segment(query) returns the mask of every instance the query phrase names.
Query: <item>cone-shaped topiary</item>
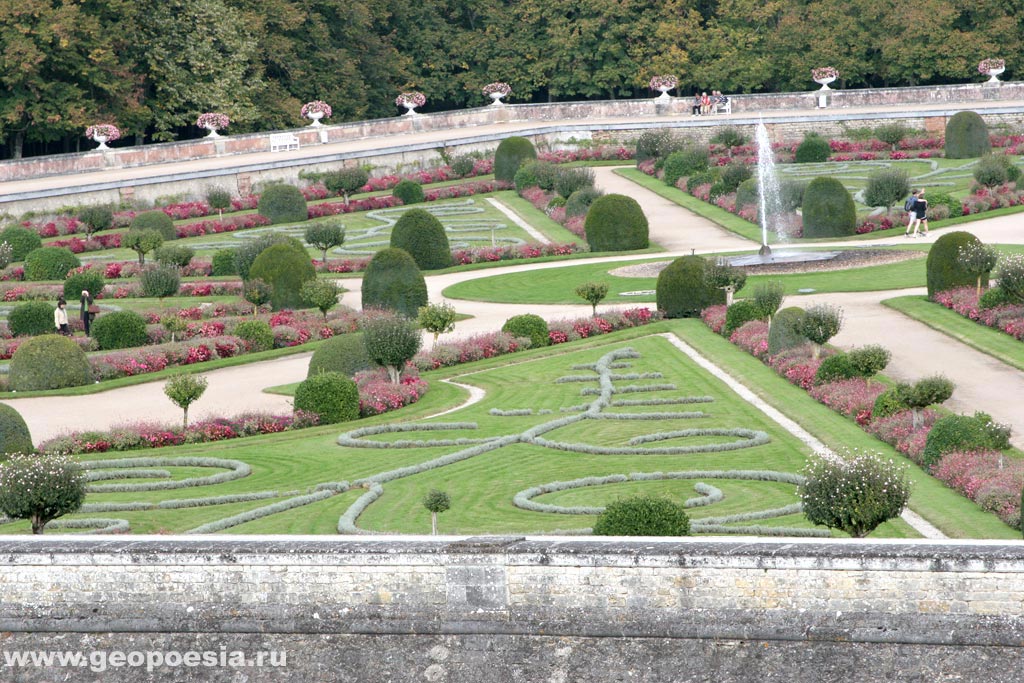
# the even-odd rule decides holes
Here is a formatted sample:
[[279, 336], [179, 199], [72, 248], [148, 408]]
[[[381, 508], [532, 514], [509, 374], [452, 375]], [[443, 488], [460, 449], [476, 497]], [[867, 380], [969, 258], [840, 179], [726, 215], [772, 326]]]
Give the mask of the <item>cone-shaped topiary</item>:
[[312, 375], [298, 385], [294, 395], [294, 409], [317, 414], [321, 425], [353, 420], [359, 417], [359, 391], [353, 380], [339, 373], [329, 372]]
[[92, 373], [85, 352], [70, 338], [60, 335], [44, 335], [27, 340], [17, 348], [10, 361], [9, 380], [11, 389], [18, 391], [28, 391], [64, 388], [89, 384], [92, 380]]
[[980, 157], [990, 152], [991, 146], [987, 125], [980, 115], [972, 111], [963, 111], [952, 116], [947, 123], [945, 130], [945, 158], [956, 159], [975, 158]]
[[155, 230], [159, 232], [162, 238], [166, 241], [173, 240], [177, 238], [176, 230], [172, 219], [165, 212], [158, 210], [153, 210], [140, 213], [133, 218], [129, 229], [134, 231]]
[[503, 325], [502, 330], [516, 337], [530, 338], [531, 348], [536, 348], [550, 345], [549, 329], [545, 320], [536, 314], [521, 314], [508, 319]]
[[598, 198], [592, 203], [585, 220], [585, 237], [593, 252], [645, 249], [649, 246], [649, 228], [647, 219], [638, 203], [633, 198], [618, 194], [609, 194]]
[[523, 137], [513, 136], [504, 139], [499, 145], [495, 153], [494, 166], [494, 176], [497, 181], [513, 182], [516, 172], [523, 162], [537, 157], [536, 149], [531, 141]]
[[43, 247], [31, 251], [25, 259], [24, 271], [26, 280], [34, 281], [47, 280], [64, 280], [70, 270], [74, 268], [78, 268], [81, 264], [80, 260], [68, 249], [64, 247]]
[[435, 216], [423, 209], [412, 209], [402, 214], [392, 229], [390, 243], [390, 247], [402, 249], [411, 255], [421, 270], [430, 270], [444, 268], [451, 265], [451, 254], [449, 242], [443, 225]]
[[427, 304], [428, 298], [426, 284], [413, 257], [401, 249], [389, 248], [378, 251], [370, 261], [364, 275], [362, 287], [362, 307], [394, 310], [405, 317], [412, 318], [417, 316], [419, 308]]
[[91, 326], [91, 335], [95, 339], [101, 350], [107, 350], [127, 348], [144, 345], [147, 341], [146, 324], [144, 317], [134, 311], [125, 310], [108, 313], [97, 317]]
[[250, 279], [259, 279], [269, 284], [272, 288], [271, 304], [274, 310], [302, 308], [301, 289], [304, 283], [315, 278], [316, 274], [308, 254], [304, 248], [296, 249], [291, 243], [280, 243], [266, 248], [254, 261], [249, 272]]
[[42, 243], [40, 236], [33, 230], [21, 226], [13, 225], [4, 229], [0, 234], [0, 242], [6, 242], [12, 246], [12, 251], [11, 261], [23, 261], [30, 252], [41, 247]]
[[403, 205], [410, 205], [424, 202], [425, 196], [421, 184], [409, 179], [403, 179], [392, 189], [392, 195], [401, 200]]
[[0, 404], [0, 461], [4, 460], [7, 454], [16, 453], [33, 453], [34, 449], [29, 429], [23, 417], [11, 406], [4, 404]]
[[708, 262], [700, 256], [691, 255], [678, 258], [660, 272], [656, 286], [656, 300], [658, 309], [669, 318], [697, 317], [708, 306], [725, 303], [726, 295], [724, 290], [716, 288], [707, 277]]
[[291, 185], [279, 183], [267, 186], [260, 197], [257, 206], [258, 213], [270, 220], [271, 224], [291, 223], [304, 221], [308, 219], [308, 213], [306, 200], [299, 189]]
[[322, 342], [314, 352], [310, 360], [307, 377], [326, 372], [335, 372], [351, 378], [355, 373], [370, 369], [374, 366], [367, 353], [362, 333], [349, 333], [334, 336]]
[[[963, 231], [957, 231], [940, 236], [930, 250], [926, 262], [927, 293], [930, 298], [940, 292], [956, 287], [968, 285], [973, 286], [977, 284], [977, 274], [970, 272], [960, 264], [959, 255], [960, 249], [969, 245], [982, 245], [979, 239], [970, 233]], [[988, 285], [988, 273], [982, 276], [982, 288]]]
[[839, 180], [831, 177], [818, 177], [811, 181], [804, 194], [803, 203], [803, 214], [804, 236], [808, 238], [845, 236], [854, 234], [856, 230], [856, 208], [852, 197]]

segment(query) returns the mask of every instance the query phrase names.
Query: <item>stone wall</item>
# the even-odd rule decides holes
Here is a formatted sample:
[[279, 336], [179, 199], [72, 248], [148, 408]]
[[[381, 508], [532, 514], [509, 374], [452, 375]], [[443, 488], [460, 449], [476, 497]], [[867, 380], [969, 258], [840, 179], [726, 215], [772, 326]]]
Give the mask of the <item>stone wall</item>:
[[515, 681], [788, 681], [1011, 681], [1024, 674], [1024, 548], [1021, 544], [694, 539], [664, 541], [522, 538], [420, 539], [233, 539], [135, 538], [92, 540], [65, 538], [0, 540], [5, 566], [0, 579], [0, 680], [31, 683], [66, 679], [59, 666], [4, 668], [4, 657], [18, 650], [142, 651], [284, 651], [287, 666], [255, 668], [113, 668], [100, 672], [83, 665], [66, 681], [359, 681], [452, 681], [480, 683]]

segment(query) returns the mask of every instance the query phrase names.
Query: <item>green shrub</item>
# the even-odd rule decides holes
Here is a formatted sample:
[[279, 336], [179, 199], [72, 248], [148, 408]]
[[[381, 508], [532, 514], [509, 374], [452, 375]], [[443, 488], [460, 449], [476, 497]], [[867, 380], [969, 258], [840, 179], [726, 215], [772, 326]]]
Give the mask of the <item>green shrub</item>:
[[891, 353], [885, 348], [879, 345], [868, 345], [850, 350], [846, 356], [859, 377], [870, 378], [882, 371], [888, 364], [891, 359]]
[[212, 274], [215, 276], [226, 276], [238, 274], [235, 262], [235, 249], [220, 249], [213, 254], [212, 261]]
[[947, 193], [941, 192], [928, 193], [928, 201], [929, 211], [939, 206], [943, 206], [948, 207], [949, 213], [949, 217], [957, 217], [962, 216], [963, 205], [961, 201]]
[[995, 275], [998, 282], [1002, 297], [1009, 303], [1019, 303], [1024, 302], [1024, 255], [1018, 254], [1004, 254], [999, 259]]
[[566, 198], [559, 196], [555, 196], [550, 199], [547, 205], [547, 209], [551, 209], [560, 207], [564, 207], [567, 201]]
[[567, 200], [565, 206], [567, 217], [580, 216], [585, 216], [593, 202], [604, 194], [602, 191], [596, 188], [591, 187], [578, 190], [572, 193]]
[[[974, 286], [977, 282], [976, 275], [966, 271], [959, 262], [959, 254], [961, 249], [970, 245], [982, 245], [974, 235], [965, 231], [956, 231], [945, 234], [938, 238], [929, 251], [926, 262], [926, 279], [928, 296], [931, 297], [940, 292], [960, 286]], [[988, 280], [987, 275], [982, 277], [982, 286], [987, 286]]]
[[727, 337], [748, 322], [762, 319], [762, 312], [754, 302], [745, 299], [737, 301], [727, 308], [726, 321], [723, 330], [723, 335]]
[[330, 372], [338, 373], [350, 378], [357, 373], [372, 368], [373, 364], [368, 355], [362, 333], [350, 333], [333, 336], [322, 342], [314, 352], [310, 360], [307, 376]]
[[805, 344], [809, 341], [799, 331], [801, 322], [805, 312], [801, 307], [788, 307], [778, 311], [773, 318], [769, 334], [769, 355], [775, 355], [784, 350]]
[[271, 184], [265, 188], [258, 201], [257, 210], [258, 214], [270, 220], [271, 224], [279, 224], [301, 222], [308, 219], [308, 212], [306, 200], [298, 188], [287, 184]]
[[594, 187], [595, 181], [595, 174], [592, 168], [584, 167], [559, 167], [555, 175], [554, 189], [562, 198], [566, 199], [575, 192], [581, 190]]
[[972, 111], [963, 111], [956, 114], [948, 120], [945, 130], [945, 157], [951, 159], [961, 159], [981, 157], [989, 152], [991, 148], [988, 127], [980, 115]]
[[473, 156], [467, 155], [461, 155], [452, 160], [450, 167], [453, 174], [459, 178], [465, 178], [471, 176], [474, 170], [476, 164], [476, 160]]
[[900, 393], [896, 388], [892, 388], [885, 391], [877, 397], [874, 403], [871, 414], [872, 420], [884, 418], [892, 416], [909, 408], [901, 399]]
[[301, 290], [303, 283], [316, 277], [310, 258], [303, 247], [300, 251], [287, 243], [270, 246], [255, 259], [249, 273], [250, 278], [263, 280], [272, 287], [271, 304], [274, 310], [302, 308]]
[[537, 187], [549, 192], [553, 189], [558, 168], [555, 164], [545, 161], [533, 160], [524, 162], [515, 173], [513, 181], [517, 192], [521, 194], [526, 188]]
[[803, 473], [806, 478], [798, 490], [805, 516], [811, 523], [824, 525], [831, 529], [839, 529], [856, 538], [864, 537], [884, 522], [899, 516], [909, 500], [911, 487], [904, 467], [875, 453], [854, 452], [835, 455], [816, 454], [811, 457]]
[[717, 168], [697, 172], [687, 178], [687, 189], [691, 192], [696, 188], [704, 184], [712, 185], [716, 183], [718, 179], [718, 175]]
[[177, 295], [181, 282], [181, 274], [177, 267], [170, 265], [159, 265], [145, 268], [140, 274], [140, 284], [143, 297], [153, 297], [161, 299], [165, 297]]
[[35, 449], [31, 437], [30, 431], [25, 421], [16, 409], [6, 404], [0, 404], [0, 461], [4, 460], [6, 455], [17, 453], [33, 453]]
[[404, 249], [388, 248], [379, 251], [375, 254], [368, 265], [364, 275], [362, 287], [362, 309], [375, 308], [392, 310], [406, 317], [411, 318], [416, 316], [419, 308], [427, 304], [428, 298], [425, 281], [414, 259]]
[[922, 412], [927, 407], [944, 402], [951, 396], [955, 388], [953, 383], [948, 379], [940, 375], [935, 375], [918, 380], [914, 385], [903, 383], [897, 384], [895, 388], [900, 402], [913, 411], [913, 420], [912, 425], [915, 429], [921, 426], [923, 417]]
[[140, 346], [147, 342], [146, 323], [144, 318], [138, 313], [128, 310], [107, 313], [97, 317], [91, 326], [91, 335], [95, 340], [101, 350], [119, 349]]
[[30, 281], [53, 280], [64, 280], [70, 270], [81, 266], [80, 260], [68, 249], [64, 247], [42, 247], [31, 251], [25, 259], [25, 279]]
[[56, 518], [76, 511], [81, 507], [86, 495], [86, 485], [81, 466], [68, 456], [61, 454], [28, 455], [16, 454], [0, 469], [0, 512], [13, 519], [30, 520], [33, 534], [42, 534], [46, 524]]
[[418, 352], [422, 344], [422, 336], [417, 322], [397, 316], [377, 316], [364, 322], [362, 330], [365, 349], [370, 360], [386, 369], [392, 382], [398, 385], [404, 367]]
[[687, 143], [686, 139], [680, 136], [673, 130], [666, 128], [645, 130], [637, 137], [635, 157], [638, 164], [648, 159], [665, 160], [670, 154], [683, 148]]
[[798, 325], [798, 332], [815, 345], [815, 357], [817, 357], [820, 347], [826, 343], [840, 331], [843, 320], [842, 311], [839, 307], [828, 304], [816, 304], [806, 309]]
[[60, 335], [42, 335], [26, 341], [17, 348], [10, 361], [9, 378], [10, 389], [17, 391], [28, 391], [64, 388], [89, 384], [92, 380], [92, 372], [85, 352], [70, 338]]
[[827, 161], [831, 153], [829, 142], [821, 136], [815, 133], [808, 133], [796, 149], [794, 161], [797, 163], [818, 163]]
[[911, 132], [906, 126], [898, 122], [897, 123], [885, 124], [879, 126], [874, 129], [874, 136], [879, 140], [891, 146], [892, 151], [896, 151], [897, 147]]
[[537, 158], [536, 150], [532, 142], [526, 138], [517, 136], [512, 136], [501, 141], [495, 153], [494, 164], [494, 176], [496, 181], [513, 182], [516, 172], [525, 161]]
[[422, 209], [413, 209], [403, 213], [392, 228], [390, 242], [392, 248], [402, 249], [412, 256], [420, 270], [433, 270], [451, 266], [451, 250], [444, 226], [432, 213]]
[[736, 191], [742, 182], [752, 179], [752, 175], [750, 167], [742, 163], [736, 162], [731, 162], [722, 169], [720, 175], [720, 181], [727, 189], [727, 193]]
[[791, 212], [803, 206], [805, 193], [809, 185], [809, 181], [792, 179], [785, 179], [780, 182], [780, 193], [779, 197], [781, 210], [785, 212]]
[[706, 275], [710, 264], [700, 256], [691, 255], [678, 258], [661, 271], [657, 280], [656, 289], [657, 308], [670, 318], [698, 317], [703, 309], [713, 305], [725, 303], [725, 293], [722, 289], [716, 288]]
[[93, 294], [99, 294], [105, 285], [105, 280], [102, 271], [97, 268], [89, 268], [89, 269], [69, 275], [64, 281], [63, 292], [65, 299], [69, 301], [79, 298], [82, 291], [86, 290]]
[[607, 194], [595, 200], [586, 216], [584, 228], [587, 242], [593, 252], [646, 249], [649, 245], [649, 228], [647, 219], [637, 201], [630, 197], [618, 194]]
[[506, 320], [501, 329], [515, 337], [529, 338], [532, 349], [546, 346], [550, 344], [549, 329], [545, 320], [536, 314], [520, 314]]
[[296, 389], [294, 396], [294, 409], [317, 414], [322, 425], [354, 420], [359, 417], [359, 395], [357, 386], [352, 379], [339, 373], [327, 372], [314, 375], [301, 382]]
[[55, 305], [45, 301], [29, 301], [15, 305], [8, 315], [8, 326], [12, 335], [17, 336], [33, 336], [55, 331], [54, 318]]
[[165, 244], [154, 250], [154, 259], [162, 265], [183, 268], [187, 267], [195, 255], [194, 249], [184, 245], [171, 245]]
[[244, 280], [250, 279], [249, 272], [256, 258], [269, 247], [278, 244], [289, 244], [297, 251], [305, 249], [302, 242], [283, 233], [271, 232], [260, 234], [253, 238], [246, 238], [241, 245], [234, 250], [234, 261], [236, 273]]
[[158, 210], [153, 210], [140, 213], [133, 218], [130, 227], [130, 231], [135, 231], [154, 230], [160, 233], [161, 237], [166, 241], [171, 241], [177, 238], [176, 230], [172, 219], [165, 212]]
[[272, 349], [274, 344], [274, 334], [272, 329], [267, 321], [259, 320], [246, 320], [237, 324], [234, 329], [233, 334], [247, 343], [252, 351], [263, 351]]
[[108, 229], [113, 225], [113, 211], [110, 206], [100, 205], [96, 205], [83, 208], [78, 214], [78, 220], [82, 222], [86, 227], [86, 232], [87, 236], [95, 232]]
[[1011, 299], [1007, 295], [1005, 291], [999, 287], [991, 287], [983, 293], [979, 301], [979, 309], [988, 309], [1012, 303]]
[[758, 205], [760, 200], [757, 181], [757, 178], [749, 178], [738, 185], [736, 192], [736, 207], [742, 207], [752, 205]]
[[690, 523], [684, 506], [667, 498], [648, 496], [636, 496], [609, 503], [594, 524], [593, 534], [601, 536], [685, 536], [690, 534]]
[[314, 277], [302, 283], [300, 290], [300, 299], [305, 306], [318, 309], [321, 313], [326, 324], [328, 312], [338, 304], [339, 297], [345, 290], [338, 285], [334, 280], [319, 279]]
[[713, 203], [719, 198], [729, 193], [729, 189], [728, 186], [721, 182], [717, 182], [709, 188], [708, 196], [709, 194], [709, 201]]
[[910, 192], [909, 176], [905, 170], [894, 168], [886, 168], [874, 172], [869, 176], [867, 185], [864, 192], [864, 198], [866, 205], [874, 207], [885, 207], [887, 214], [893, 205], [904, 199]]
[[809, 238], [850, 236], [854, 234], [856, 229], [856, 208], [852, 197], [839, 180], [831, 177], [818, 177], [811, 181], [804, 194], [803, 203], [803, 215], [804, 237]]
[[666, 157], [662, 166], [664, 183], [674, 187], [680, 178], [689, 176], [709, 169], [709, 157], [706, 147], [690, 146], [678, 151], [674, 151]]
[[774, 280], [761, 283], [755, 286], [750, 300], [758, 307], [762, 319], [767, 318], [770, 322], [779, 310], [785, 298], [785, 288], [782, 281]]
[[350, 195], [360, 190], [369, 181], [369, 174], [367, 170], [358, 166], [353, 167], [347, 167], [325, 174], [323, 178], [324, 186], [332, 193], [342, 196], [346, 204]]
[[1009, 170], [1011, 162], [1008, 157], [1001, 155], [987, 154], [978, 160], [973, 169], [973, 177], [978, 183], [987, 187], [997, 187], [1009, 181]]
[[392, 189], [392, 195], [401, 200], [403, 205], [411, 205], [424, 202], [425, 196], [421, 185], [409, 179], [403, 179]]
[[23, 261], [29, 253], [42, 247], [42, 241], [39, 235], [33, 230], [21, 226], [13, 225], [4, 229], [0, 234], [0, 242], [5, 242], [12, 246], [12, 250], [11, 261]]
[[822, 360], [815, 375], [814, 383], [819, 385], [837, 381], [850, 379], [859, 376], [846, 353], [838, 353]]
[[730, 150], [735, 147], [741, 146], [747, 143], [747, 138], [736, 126], [727, 126], [719, 129], [710, 140], [711, 143], [721, 145]]
[[965, 452], [988, 450], [1002, 450], [1009, 447], [1008, 438], [1009, 431], [1007, 427], [993, 422], [990, 416], [977, 412], [974, 416], [960, 415], [949, 415], [936, 420], [928, 433], [925, 447], [922, 456], [922, 464], [927, 467], [933, 467], [948, 453], [956, 451]]

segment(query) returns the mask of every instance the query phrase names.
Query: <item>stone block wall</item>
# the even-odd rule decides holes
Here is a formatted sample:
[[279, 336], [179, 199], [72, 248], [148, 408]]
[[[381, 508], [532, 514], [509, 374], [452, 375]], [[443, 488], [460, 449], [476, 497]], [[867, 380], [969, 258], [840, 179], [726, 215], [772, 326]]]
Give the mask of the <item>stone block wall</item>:
[[720, 539], [618, 540], [483, 537], [467, 539], [332, 539], [139, 538], [85, 540], [66, 538], [0, 540], [0, 583], [0, 681], [65, 681], [62, 666], [4, 667], [8, 653], [35, 650], [100, 652], [283, 651], [287, 664], [275, 667], [145, 668], [122, 666], [100, 672], [83, 665], [68, 681], [112, 681], [452, 681], [480, 683], [515, 681], [912, 681], [1017, 680], [1024, 672], [1024, 548], [1021, 544]]

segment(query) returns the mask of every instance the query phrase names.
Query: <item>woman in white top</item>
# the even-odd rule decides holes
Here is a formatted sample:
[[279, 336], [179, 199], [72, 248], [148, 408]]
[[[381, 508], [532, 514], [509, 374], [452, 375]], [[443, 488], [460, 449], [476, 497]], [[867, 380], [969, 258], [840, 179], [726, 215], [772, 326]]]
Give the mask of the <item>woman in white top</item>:
[[71, 336], [66, 308], [66, 302], [63, 297], [58, 299], [57, 306], [54, 312], [54, 319], [55, 327], [58, 333], [67, 336]]

